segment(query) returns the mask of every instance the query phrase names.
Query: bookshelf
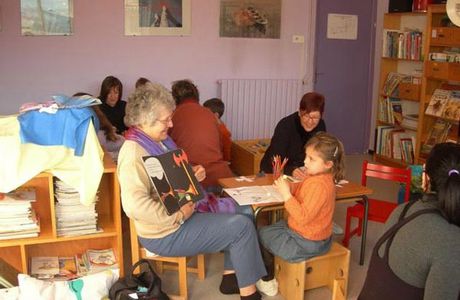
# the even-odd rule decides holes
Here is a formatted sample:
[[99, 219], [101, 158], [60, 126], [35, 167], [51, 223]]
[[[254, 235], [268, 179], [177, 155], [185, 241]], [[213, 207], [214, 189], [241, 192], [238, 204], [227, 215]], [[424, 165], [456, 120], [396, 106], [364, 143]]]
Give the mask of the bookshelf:
[[421, 96], [421, 80], [423, 68], [423, 54], [422, 45], [425, 38], [426, 18], [426, 12], [408, 12], [406, 13], [386, 13], [383, 18], [382, 49], [382, 55], [380, 62], [379, 92], [377, 102], [376, 125], [376, 138], [374, 159], [381, 163], [394, 166], [404, 166], [415, 160], [416, 137], [419, 124], [416, 117], [418, 115]]
[[423, 163], [426, 158], [428, 149], [423, 149], [429, 140], [430, 134], [434, 128], [438, 127], [440, 120], [450, 123], [445, 138], [436, 142], [441, 142], [447, 140], [458, 141], [458, 130], [459, 132], [458, 120], [450, 120], [444, 117], [434, 116], [425, 113], [432, 97], [436, 89], [455, 90], [460, 90], [460, 53], [457, 54], [458, 59], [450, 62], [448, 58], [440, 57], [449, 52], [453, 48], [460, 48], [460, 28], [449, 22], [446, 12], [445, 4], [429, 5], [427, 16], [427, 21], [426, 32], [430, 33], [429, 38], [425, 40], [424, 49], [424, 56], [427, 57], [425, 63], [421, 89], [422, 99], [419, 111], [421, 126], [419, 126], [417, 134], [417, 151], [416, 155], [418, 163]]
[[83, 253], [88, 249], [100, 249], [113, 248], [119, 264], [121, 274], [123, 274], [123, 263], [120, 196], [118, 180], [116, 174], [116, 166], [107, 152], [104, 156], [104, 170], [98, 190], [99, 201], [95, 204], [98, 215], [98, 226], [103, 229], [103, 232], [93, 234], [67, 237], [57, 237], [56, 216], [54, 204], [53, 176], [49, 173], [42, 173], [36, 176], [22, 186], [27, 187], [34, 187], [36, 191], [36, 201], [31, 204], [39, 217], [40, 223], [40, 233], [38, 237], [20, 239], [0, 240], [0, 257], [7, 263], [21, 273], [29, 274], [30, 258], [36, 256], [72, 256]]

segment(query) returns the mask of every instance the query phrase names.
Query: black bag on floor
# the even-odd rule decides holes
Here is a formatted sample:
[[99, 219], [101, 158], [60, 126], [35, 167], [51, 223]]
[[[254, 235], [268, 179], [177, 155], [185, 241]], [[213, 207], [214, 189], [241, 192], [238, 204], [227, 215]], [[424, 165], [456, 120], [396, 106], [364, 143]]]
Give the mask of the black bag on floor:
[[[112, 286], [109, 291], [109, 296], [111, 300], [128, 300], [132, 299], [147, 300], [169, 300], [169, 297], [161, 289], [161, 279], [154, 271], [152, 263], [149, 260], [141, 259], [134, 264], [129, 274], [125, 277], [118, 279]], [[138, 274], [133, 274], [133, 272], [137, 267], [141, 267], [143, 265], [147, 266], [146, 270], [142, 271]], [[129, 295], [135, 296], [133, 298]]]

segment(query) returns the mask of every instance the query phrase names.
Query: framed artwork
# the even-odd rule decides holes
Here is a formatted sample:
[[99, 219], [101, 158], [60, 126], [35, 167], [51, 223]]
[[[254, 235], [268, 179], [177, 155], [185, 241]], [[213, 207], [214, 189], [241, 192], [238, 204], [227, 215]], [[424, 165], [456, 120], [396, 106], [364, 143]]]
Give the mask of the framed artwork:
[[191, 34], [191, 0], [125, 0], [125, 35], [167, 35], [178, 36]]
[[73, 0], [63, 0], [59, 1], [51, 0], [21, 0], [21, 31], [22, 35], [71, 35], [73, 32]]
[[281, 0], [221, 0], [220, 5], [220, 37], [236, 37], [259, 38], [265, 38], [280, 39], [281, 13]]

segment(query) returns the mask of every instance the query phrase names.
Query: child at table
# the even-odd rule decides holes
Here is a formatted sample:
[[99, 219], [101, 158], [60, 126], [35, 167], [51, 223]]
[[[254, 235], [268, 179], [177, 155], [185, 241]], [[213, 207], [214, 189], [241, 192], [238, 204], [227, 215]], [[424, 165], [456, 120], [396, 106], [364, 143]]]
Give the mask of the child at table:
[[219, 132], [221, 141], [221, 147], [223, 155], [223, 159], [228, 162], [232, 161], [231, 160], [231, 146], [232, 144], [231, 133], [224, 123], [221, 118], [225, 110], [225, 104], [221, 99], [217, 98], [211, 98], [203, 103], [203, 106], [209, 109], [215, 115], [218, 125]]
[[275, 224], [261, 228], [259, 233], [264, 261], [267, 269], [268, 275], [259, 280], [256, 285], [259, 290], [270, 297], [278, 293], [278, 284], [274, 276], [274, 254], [285, 260], [293, 263], [326, 253], [330, 249], [332, 241], [333, 216], [335, 204], [335, 183], [343, 179], [344, 169], [344, 149], [342, 144], [336, 137], [324, 132], [317, 134], [308, 141], [305, 148], [306, 155], [304, 163], [307, 176], [300, 184], [292, 185], [282, 176], [275, 181], [274, 185], [283, 197], [285, 209], [287, 213], [287, 221], [282, 220]]

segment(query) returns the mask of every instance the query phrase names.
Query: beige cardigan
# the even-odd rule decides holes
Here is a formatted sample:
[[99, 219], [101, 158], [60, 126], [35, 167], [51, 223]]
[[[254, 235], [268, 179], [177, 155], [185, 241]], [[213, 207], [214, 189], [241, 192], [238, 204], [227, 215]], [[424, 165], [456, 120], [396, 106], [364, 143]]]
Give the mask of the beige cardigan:
[[147, 238], [161, 238], [177, 230], [179, 226], [178, 221], [181, 213], [176, 213], [168, 217], [165, 207], [160, 201], [157, 193], [152, 185], [143, 165], [142, 156], [150, 155], [139, 144], [133, 141], [126, 140], [119, 152], [117, 171], [121, 189], [121, 196], [123, 209], [128, 217], [134, 220], [137, 233], [140, 237]]

